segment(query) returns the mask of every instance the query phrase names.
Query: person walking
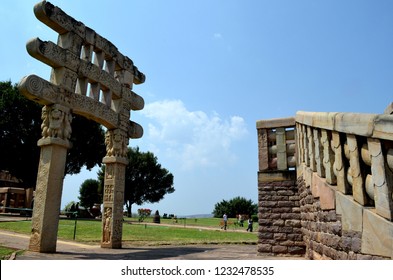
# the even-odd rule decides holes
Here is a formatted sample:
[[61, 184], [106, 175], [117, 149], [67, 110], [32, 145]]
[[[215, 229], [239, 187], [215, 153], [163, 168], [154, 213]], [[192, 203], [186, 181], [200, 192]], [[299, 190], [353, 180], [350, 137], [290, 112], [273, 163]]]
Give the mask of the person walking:
[[228, 218], [226, 213], [224, 213], [223, 218], [224, 226], [223, 227], [225, 231], [227, 228], [227, 224]]
[[252, 232], [253, 230], [253, 221], [251, 217], [251, 216], [250, 214], [248, 221], [247, 233], [248, 231]]

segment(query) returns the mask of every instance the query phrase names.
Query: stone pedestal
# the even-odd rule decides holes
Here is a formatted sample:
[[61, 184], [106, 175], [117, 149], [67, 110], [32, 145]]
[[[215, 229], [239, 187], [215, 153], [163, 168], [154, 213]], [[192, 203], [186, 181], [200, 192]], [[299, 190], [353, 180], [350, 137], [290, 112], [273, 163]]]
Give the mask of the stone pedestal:
[[56, 252], [56, 246], [59, 218], [64, 175], [67, 151], [70, 145], [69, 141], [57, 138], [46, 138], [38, 140], [38, 146], [41, 146], [41, 150], [35, 195], [34, 207], [32, 221], [32, 231], [28, 250], [45, 253], [51, 253]]
[[105, 172], [103, 204], [102, 227], [103, 225], [101, 244], [101, 248], [110, 248], [117, 249], [122, 247], [122, 231], [123, 211], [124, 199], [125, 177], [125, 171], [128, 161], [126, 158], [113, 156], [105, 156], [102, 163], [106, 164]]

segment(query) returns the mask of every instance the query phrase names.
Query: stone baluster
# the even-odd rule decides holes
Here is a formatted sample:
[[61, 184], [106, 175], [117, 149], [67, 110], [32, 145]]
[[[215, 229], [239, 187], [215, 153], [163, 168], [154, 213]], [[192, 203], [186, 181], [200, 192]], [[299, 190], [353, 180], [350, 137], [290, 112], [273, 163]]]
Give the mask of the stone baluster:
[[326, 177], [325, 176], [325, 170], [323, 164], [323, 148], [321, 144], [320, 139], [319, 129], [314, 128], [313, 131], [314, 144], [315, 150], [315, 154], [316, 170], [318, 175], [322, 178]]
[[374, 188], [374, 197], [376, 212], [381, 216], [391, 221], [392, 221], [393, 217], [393, 202], [392, 198], [393, 188], [393, 174], [389, 169], [384, 157], [382, 149], [380, 140], [378, 139], [368, 138], [368, 146], [371, 159], [371, 169], [372, 177]]
[[296, 140], [297, 150], [297, 165], [300, 166], [304, 161], [304, 138], [303, 140], [304, 135], [302, 133], [302, 125], [298, 123], [296, 125], [297, 142]]
[[334, 152], [334, 167], [333, 169], [337, 179], [337, 188], [341, 193], [346, 194], [350, 194], [350, 185], [348, 184], [346, 167], [344, 161], [343, 149], [343, 145], [341, 143], [340, 134], [336, 131], [332, 131], [332, 148]]
[[276, 133], [277, 156], [277, 169], [280, 170], [286, 170], [288, 167], [287, 157], [286, 146], [286, 133], [285, 128], [277, 128]]
[[310, 126], [307, 126], [307, 132], [308, 142], [309, 148], [308, 146], [309, 158], [309, 166], [311, 170], [315, 172], [316, 171], [315, 154], [315, 145], [314, 145], [312, 129]]
[[258, 131], [258, 150], [259, 156], [258, 154], [259, 160], [259, 171], [268, 170], [269, 166], [268, 141], [268, 133], [267, 129], [259, 128]]
[[352, 189], [354, 200], [363, 205], [367, 205], [367, 200], [362, 173], [360, 162], [360, 157], [358, 145], [357, 141], [356, 136], [351, 134], [347, 134], [347, 138], [348, 150], [349, 154], [350, 168], [348, 174], [351, 178], [352, 185]]
[[308, 168], [310, 165], [310, 160], [309, 145], [308, 141], [309, 139], [307, 133], [308, 135], [308, 131], [305, 125], [302, 125], [302, 133], [304, 136], [304, 162]]
[[331, 141], [331, 137], [329, 132], [327, 130], [323, 129], [322, 128], [321, 135], [321, 140], [323, 148], [323, 164], [325, 172], [325, 176], [326, 180], [329, 184], [335, 185], [337, 182], [336, 176], [335, 176], [333, 168], [335, 158], [334, 153], [330, 145]]

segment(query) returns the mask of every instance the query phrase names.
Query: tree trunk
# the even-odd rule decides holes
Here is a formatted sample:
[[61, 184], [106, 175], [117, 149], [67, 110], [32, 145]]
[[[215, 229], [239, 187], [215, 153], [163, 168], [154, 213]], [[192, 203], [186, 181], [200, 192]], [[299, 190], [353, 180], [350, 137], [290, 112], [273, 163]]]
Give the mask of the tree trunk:
[[127, 217], [132, 217], [132, 210], [131, 212], [132, 207], [131, 206], [133, 205], [127, 202], [126, 204], [127, 212]]

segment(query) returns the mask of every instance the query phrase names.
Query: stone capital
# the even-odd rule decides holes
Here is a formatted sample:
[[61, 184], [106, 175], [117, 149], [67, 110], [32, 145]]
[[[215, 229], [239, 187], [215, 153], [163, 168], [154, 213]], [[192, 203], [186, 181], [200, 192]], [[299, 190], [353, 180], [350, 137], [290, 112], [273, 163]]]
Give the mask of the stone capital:
[[116, 163], [126, 165], [128, 165], [128, 159], [123, 157], [109, 156], [105, 156], [103, 159], [103, 163], [106, 164]]
[[45, 138], [38, 139], [37, 146], [44, 147], [42, 146], [56, 145], [61, 146], [67, 149], [70, 149], [72, 146], [71, 142], [67, 140], [62, 139], [60, 138], [49, 137]]

